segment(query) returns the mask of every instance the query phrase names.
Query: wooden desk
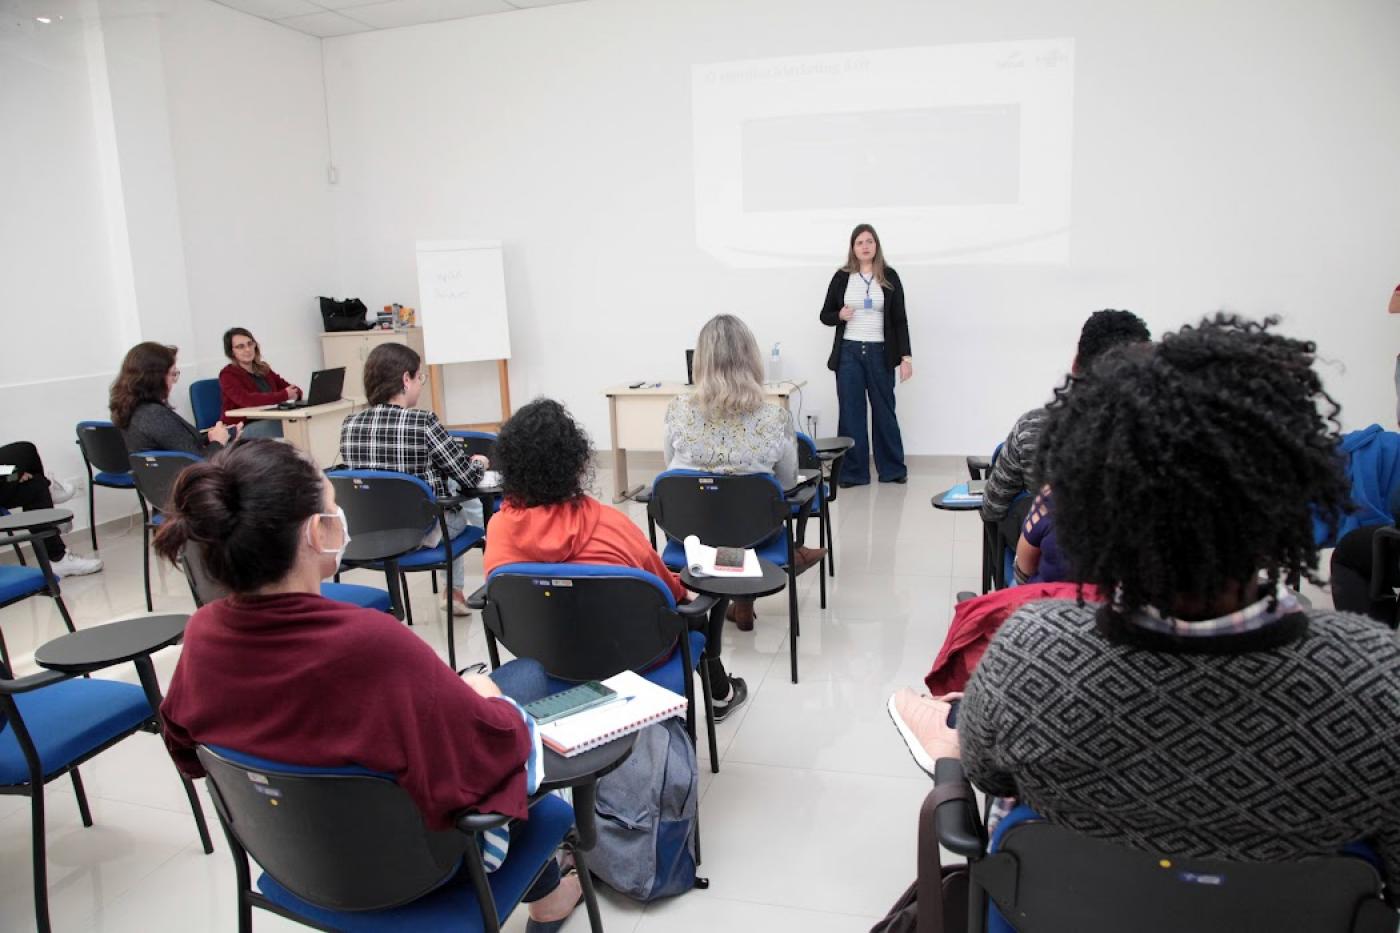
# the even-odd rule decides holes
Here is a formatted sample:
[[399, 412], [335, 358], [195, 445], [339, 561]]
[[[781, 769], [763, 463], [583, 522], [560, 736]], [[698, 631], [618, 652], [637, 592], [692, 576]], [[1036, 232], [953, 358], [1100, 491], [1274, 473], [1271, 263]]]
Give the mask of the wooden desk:
[[[672, 399], [690, 391], [693, 387], [673, 382], [634, 389], [624, 385], [610, 387], [604, 391], [608, 398], [614, 474], [614, 502], [621, 502], [637, 492], [643, 486], [629, 487], [626, 456], [628, 450], [661, 450], [663, 446], [665, 413]], [[790, 395], [805, 386], [805, 381], [794, 380], [764, 385], [765, 401], [777, 403], [788, 410]]]
[[227, 415], [252, 420], [274, 420], [282, 423], [284, 438], [294, 446], [310, 455], [319, 466], [326, 468], [338, 463], [340, 429], [343, 421], [357, 406], [352, 399], [343, 398], [338, 401], [316, 406], [282, 411], [273, 406], [264, 406], [231, 410]]

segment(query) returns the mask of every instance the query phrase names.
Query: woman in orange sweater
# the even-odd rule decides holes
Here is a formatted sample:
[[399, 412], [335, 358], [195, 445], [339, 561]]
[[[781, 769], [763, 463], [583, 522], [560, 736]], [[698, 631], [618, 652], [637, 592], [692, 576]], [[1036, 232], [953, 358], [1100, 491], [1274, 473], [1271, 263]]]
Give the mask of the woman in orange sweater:
[[[636, 524], [626, 514], [589, 496], [585, 488], [591, 479], [592, 449], [588, 436], [558, 401], [538, 398], [517, 411], [502, 428], [496, 443], [493, 465], [501, 471], [505, 502], [491, 522], [483, 563], [486, 575], [502, 565], [521, 562], [605, 564], [638, 568], [656, 575], [680, 603], [689, 597], [684, 585], [665, 565]], [[721, 604], [710, 616], [707, 637], [706, 673], [710, 680], [716, 721], [725, 719], [748, 698], [744, 679], [728, 675], [719, 656], [724, 622]]]

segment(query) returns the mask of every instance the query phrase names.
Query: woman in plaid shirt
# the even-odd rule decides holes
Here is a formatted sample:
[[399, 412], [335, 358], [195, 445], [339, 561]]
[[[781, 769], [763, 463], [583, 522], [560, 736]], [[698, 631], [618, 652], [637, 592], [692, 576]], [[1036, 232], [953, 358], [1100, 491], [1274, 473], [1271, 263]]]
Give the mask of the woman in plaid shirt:
[[[382, 344], [370, 353], [364, 364], [364, 385], [369, 407], [346, 418], [341, 427], [340, 458], [349, 469], [386, 470], [411, 474], [427, 482], [439, 498], [477, 487], [489, 463], [484, 456], [467, 457], [461, 445], [450, 436], [434, 413], [416, 408], [426, 376], [418, 353], [403, 344]], [[452, 563], [453, 588], [447, 600], [447, 611], [458, 616], [469, 616], [464, 593], [465, 559], [461, 554]], [[459, 506], [446, 512], [448, 533], [455, 537], [470, 524], [481, 524], [480, 519]], [[437, 546], [442, 533], [436, 526], [424, 537], [424, 546]]]

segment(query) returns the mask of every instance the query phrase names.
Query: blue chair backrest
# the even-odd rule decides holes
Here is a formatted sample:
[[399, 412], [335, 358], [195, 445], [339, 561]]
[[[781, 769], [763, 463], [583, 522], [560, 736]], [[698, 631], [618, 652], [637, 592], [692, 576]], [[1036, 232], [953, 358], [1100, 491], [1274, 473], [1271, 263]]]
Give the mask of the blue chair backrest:
[[208, 775], [216, 808], [227, 829], [270, 876], [299, 898], [328, 910], [381, 910], [408, 903], [433, 890], [456, 872], [471, 837], [456, 831], [429, 832], [413, 799], [390, 775], [354, 766], [312, 767], [274, 762], [219, 747], [200, 747], [196, 752]]
[[712, 546], [752, 547], [767, 541], [782, 530], [790, 511], [783, 488], [774, 475], [768, 473], [728, 475], [686, 470], [668, 470], [654, 479], [649, 509], [652, 518], [670, 537], [679, 540], [694, 534], [702, 543]]
[[129, 453], [120, 430], [109, 421], [79, 421], [76, 426], [77, 440], [84, 458], [99, 471], [117, 474], [130, 473]]
[[497, 435], [493, 433], [469, 430], [455, 429], [447, 431], [449, 435], [460, 440], [468, 456], [481, 454], [489, 459], [494, 459], [494, 451]]
[[821, 468], [822, 462], [818, 456], [818, 450], [813, 438], [802, 432], [797, 432], [796, 437], [799, 469], [812, 470]]
[[542, 664], [552, 677], [575, 682], [603, 679], [625, 670], [642, 670], [670, 655], [685, 628], [670, 590], [657, 576], [640, 569], [608, 565], [517, 563], [496, 567], [487, 579], [487, 604], [482, 616], [488, 632], [515, 656], [532, 658]]
[[345, 557], [351, 561], [376, 561], [400, 556], [418, 549], [426, 532], [437, 523], [438, 513], [435, 495], [431, 486], [419, 477], [394, 471], [372, 470], [333, 470], [327, 474], [335, 490], [337, 504], [344, 510], [352, 539]]
[[1010, 933], [1015, 929], [1066, 929], [1081, 933], [1193, 931], [1300, 930], [1358, 933], [1396, 929], [1396, 914], [1380, 900], [1381, 878], [1367, 858], [1343, 855], [1290, 862], [1231, 862], [1172, 856], [1132, 849], [1081, 834], [1042, 819], [1029, 806], [1021, 805], [1000, 822], [993, 836], [988, 857], [973, 864], [973, 876], [996, 902], [985, 927], [991, 933]]
[[207, 429], [219, 421], [222, 414], [222, 397], [219, 381], [215, 378], [192, 381], [189, 388], [190, 399], [196, 427], [201, 430]]
[[190, 465], [203, 459], [196, 455], [181, 451], [150, 450], [131, 453], [128, 460], [138, 491], [150, 506], [158, 512], [166, 508], [175, 483], [180, 473]]

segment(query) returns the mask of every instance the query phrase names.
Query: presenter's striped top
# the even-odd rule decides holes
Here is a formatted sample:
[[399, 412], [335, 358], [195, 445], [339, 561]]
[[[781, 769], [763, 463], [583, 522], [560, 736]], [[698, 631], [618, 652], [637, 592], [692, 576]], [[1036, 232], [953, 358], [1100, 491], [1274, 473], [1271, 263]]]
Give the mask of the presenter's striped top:
[[[879, 281], [873, 278], [867, 279], [858, 272], [849, 273], [844, 303], [854, 311], [854, 316], [847, 324], [843, 339], [865, 342], [884, 342], [884, 311], [885, 297]], [[871, 302], [871, 308], [865, 309], [867, 295]]]

